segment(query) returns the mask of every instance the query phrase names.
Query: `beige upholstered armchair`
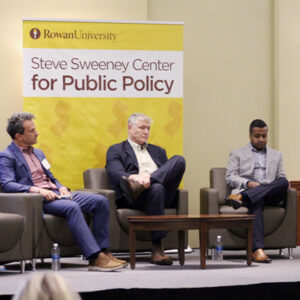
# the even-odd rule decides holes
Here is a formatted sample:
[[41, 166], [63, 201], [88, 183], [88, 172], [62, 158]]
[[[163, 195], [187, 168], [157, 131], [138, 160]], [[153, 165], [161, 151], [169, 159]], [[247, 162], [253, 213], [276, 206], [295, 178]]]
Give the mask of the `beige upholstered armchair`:
[[33, 258], [33, 203], [35, 200], [35, 196], [30, 194], [16, 194], [0, 193], [0, 241], [1, 239], [0, 248], [0, 261], [2, 265], [11, 262], [20, 261], [21, 265], [21, 272], [25, 273], [25, 261], [34, 259]]
[[[113, 251], [129, 251], [129, 242], [128, 231], [129, 225], [127, 221], [128, 216], [144, 215], [144, 213], [138, 210], [123, 208], [116, 209], [115, 191], [110, 190], [109, 180], [105, 169], [89, 169], [84, 172], [84, 183], [85, 189], [91, 190], [95, 192], [106, 192], [106, 196], [109, 200], [110, 204], [110, 225], [109, 229], [110, 237], [110, 249]], [[178, 195], [178, 204], [177, 208], [171, 209], [166, 209], [165, 214], [188, 214], [188, 192], [185, 190], [179, 190]], [[139, 231], [141, 232], [137, 232], [137, 238], [136, 249], [142, 251], [149, 250], [152, 248], [150, 234], [149, 232]], [[164, 243], [165, 249], [178, 249], [178, 239], [176, 231], [172, 231], [167, 234]], [[187, 246], [187, 240], [186, 238], [185, 247]]]
[[[62, 258], [82, 254], [70, 230], [67, 222], [64, 218], [43, 213], [42, 196], [37, 194], [23, 193], [0, 193], [0, 263], [4, 264], [9, 262], [20, 261], [22, 273], [25, 271], [25, 260], [32, 260], [32, 266], [35, 270], [36, 259], [51, 258], [51, 250], [54, 242], [59, 244]], [[96, 191], [109, 198], [113, 192], [111, 191]], [[88, 224], [90, 223], [90, 215], [84, 215]], [[85, 190], [80, 191], [85, 193]]]
[[32, 260], [32, 266], [35, 270], [35, 258], [46, 258], [51, 257], [51, 250], [54, 243], [59, 243], [62, 256], [73, 256], [81, 253], [70, 231], [67, 223], [64, 218], [58, 217], [48, 214], [44, 214], [42, 208], [42, 196], [37, 194], [23, 193], [0, 193], [0, 238], [2, 242], [0, 244], [0, 262], [5, 263], [15, 261], [20, 261], [22, 273], [25, 271], [25, 260]]
[[[295, 189], [289, 189], [287, 195], [286, 204], [279, 207], [266, 206], [263, 213], [264, 219], [264, 237], [265, 249], [279, 249], [288, 248], [290, 259], [291, 257], [291, 249], [296, 247], [297, 241], [297, 194]], [[230, 187], [226, 184], [225, 179], [226, 168], [212, 168], [210, 171], [210, 188], [202, 188], [200, 191], [200, 213], [205, 214], [243, 214], [248, 212], [247, 208], [242, 207], [235, 211], [232, 207], [225, 204], [225, 198], [229, 195], [231, 191]], [[208, 248], [213, 248], [216, 236], [216, 235], [221, 234], [223, 239], [224, 249], [245, 249], [245, 232], [240, 229], [215, 229], [209, 231], [208, 242]]]

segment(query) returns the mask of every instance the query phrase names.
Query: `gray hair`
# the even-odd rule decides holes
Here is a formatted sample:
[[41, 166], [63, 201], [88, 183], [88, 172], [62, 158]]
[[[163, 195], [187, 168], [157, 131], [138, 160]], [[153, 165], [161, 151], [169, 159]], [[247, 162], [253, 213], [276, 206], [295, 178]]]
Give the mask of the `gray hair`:
[[23, 134], [24, 132], [24, 130], [23, 121], [35, 119], [35, 117], [33, 114], [26, 112], [22, 112], [20, 113], [14, 113], [8, 120], [8, 124], [6, 129], [8, 134], [10, 135], [12, 139], [15, 139], [15, 135], [18, 133]]
[[128, 125], [132, 126], [136, 125], [137, 121], [140, 120], [144, 120], [150, 123], [152, 123], [152, 119], [145, 115], [146, 114], [140, 113], [133, 113], [128, 119]]
[[81, 299], [78, 293], [76, 293], [69, 283], [61, 276], [56, 273], [37, 273], [31, 276], [25, 283], [19, 291], [13, 298], [13, 300], [50, 300], [79, 300]]

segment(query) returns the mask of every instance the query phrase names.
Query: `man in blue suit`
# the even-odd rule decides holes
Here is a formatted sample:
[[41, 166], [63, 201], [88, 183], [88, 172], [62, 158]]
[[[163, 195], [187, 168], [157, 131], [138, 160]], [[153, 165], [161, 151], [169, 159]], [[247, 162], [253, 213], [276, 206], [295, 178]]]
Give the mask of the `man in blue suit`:
[[[3, 191], [9, 193], [16, 193], [20, 192], [41, 194], [44, 198], [43, 205], [43, 212], [66, 218], [71, 231], [81, 250], [84, 256], [89, 259], [89, 265], [88, 269], [92, 271], [111, 271], [119, 269], [126, 265], [126, 262], [116, 258], [108, 250], [109, 245], [108, 236], [108, 225], [109, 215], [108, 200], [102, 195], [72, 192], [58, 181], [50, 171], [50, 165], [42, 151], [31, 146], [37, 143], [38, 134], [33, 121], [34, 115], [24, 112], [13, 114], [8, 121], [7, 131], [13, 141], [4, 151], [0, 152], [0, 183]], [[93, 214], [93, 234], [90, 230], [86, 223], [81, 211], [91, 214]]]
[[[174, 156], [168, 160], [165, 150], [157, 146], [147, 143], [149, 136], [151, 124], [151, 119], [145, 115], [140, 113], [135, 113], [130, 116], [128, 120], [128, 139], [122, 143], [116, 144], [110, 147], [107, 152], [106, 168], [112, 187], [116, 192], [117, 205], [120, 207], [131, 207], [143, 211], [148, 215], [163, 215], [165, 208], [176, 207], [176, 193], [185, 170], [185, 159], [181, 156]], [[154, 231], [151, 233], [153, 248], [151, 258], [151, 262], [155, 264], [166, 265], [172, 264], [172, 260], [163, 253], [161, 239], [165, 236], [165, 232], [161, 231]]]

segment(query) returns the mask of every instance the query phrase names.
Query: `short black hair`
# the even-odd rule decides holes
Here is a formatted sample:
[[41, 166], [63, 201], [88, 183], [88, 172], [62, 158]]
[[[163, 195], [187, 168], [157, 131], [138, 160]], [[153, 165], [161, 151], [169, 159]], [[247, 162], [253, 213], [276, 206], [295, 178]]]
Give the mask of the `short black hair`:
[[254, 126], [255, 127], [262, 128], [267, 127], [268, 129], [267, 125], [263, 120], [259, 119], [257, 119], [253, 120], [250, 124], [249, 129], [250, 136], [252, 134]]
[[26, 112], [23, 112], [19, 113], [14, 113], [8, 120], [8, 124], [6, 129], [8, 134], [10, 135], [12, 139], [15, 139], [15, 135], [18, 133], [23, 134], [25, 129], [24, 129], [23, 125], [23, 121], [35, 119], [35, 117], [33, 114]]

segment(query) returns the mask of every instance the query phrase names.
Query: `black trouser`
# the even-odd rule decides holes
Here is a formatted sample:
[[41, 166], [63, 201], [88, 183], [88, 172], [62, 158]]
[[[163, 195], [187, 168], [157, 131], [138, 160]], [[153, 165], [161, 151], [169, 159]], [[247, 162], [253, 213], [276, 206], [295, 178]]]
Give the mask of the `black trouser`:
[[[182, 179], [185, 169], [185, 159], [181, 156], [176, 155], [172, 157], [163, 165], [154, 172], [151, 176], [151, 184], [149, 188], [145, 190], [133, 204], [133, 208], [143, 211], [148, 215], [164, 215], [165, 208], [176, 207], [176, 193], [179, 185]], [[152, 231], [151, 233], [152, 241], [158, 241], [166, 235], [164, 231]]]
[[255, 217], [253, 225], [253, 250], [264, 248], [264, 233], [263, 212], [265, 205], [274, 206], [278, 206], [281, 201], [285, 201], [287, 191], [289, 184], [288, 180], [284, 177], [281, 177], [268, 184], [258, 186], [254, 188], [245, 190], [246, 191], [241, 192], [245, 206], [249, 208], [249, 214], [254, 214]]

